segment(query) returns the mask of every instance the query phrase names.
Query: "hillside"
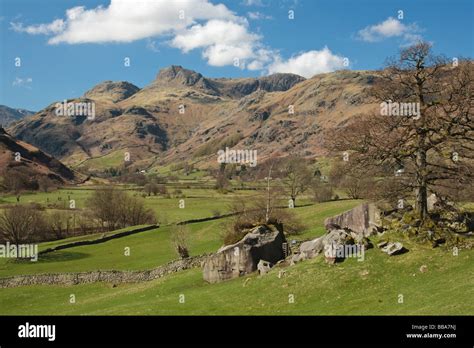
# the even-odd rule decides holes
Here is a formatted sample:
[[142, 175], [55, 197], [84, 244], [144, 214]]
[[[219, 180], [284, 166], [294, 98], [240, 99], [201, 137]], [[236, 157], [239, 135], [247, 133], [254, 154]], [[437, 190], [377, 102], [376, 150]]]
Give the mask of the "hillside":
[[260, 161], [273, 153], [298, 153], [310, 157], [325, 153], [320, 134], [327, 128], [342, 124], [355, 115], [366, 112], [375, 106], [368, 101], [367, 92], [375, 77], [375, 73], [363, 71], [342, 71], [319, 75], [307, 80], [295, 74], [277, 74], [265, 77], [232, 79], [218, 78], [207, 78], [196, 72], [177, 66], [171, 66], [160, 71], [153, 82], [141, 89], [129, 83], [107, 81], [97, 85], [80, 97], [69, 102], [95, 102], [96, 119], [90, 120], [84, 117], [58, 117], [55, 113], [55, 103], [10, 127], [9, 131], [17, 138], [26, 141], [57, 157], [69, 165], [86, 167], [90, 159], [115, 158], [107, 164], [113, 166], [122, 166], [125, 153], [130, 153], [131, 164], [139, 168], [147, 168], [155, 164], [175, 163], [183, 160], [197, 162], [197, 166], [207, 167], [216, 165], [215, 152], [225, 146], [257, 150]]
[[35, 112], [24, 109], [19, 109], [11, 108], [7, 106], [3, 105], [0, 105], [0, 126], [2, 126], [6, 127], [15, 122], [22, 119], [24, 117], [34, 114]]
[[11, 136], [2, 128], [0, 128], [0, 177], [12, 170], [26, 174], [30, 179], [45, 176], [57, 182], [62, 183], [70, 182], [77, 179], [76, 174], [58, 160], [35, 147], [22, 141], [19, 141]]

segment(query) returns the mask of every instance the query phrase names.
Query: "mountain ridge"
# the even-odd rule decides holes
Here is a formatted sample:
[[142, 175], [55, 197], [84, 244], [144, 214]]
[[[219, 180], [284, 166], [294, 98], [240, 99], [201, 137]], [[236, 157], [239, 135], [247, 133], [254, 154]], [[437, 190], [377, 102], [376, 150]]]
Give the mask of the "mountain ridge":
[[106, 81], [93, 87], [82, 97], [68, 100], [74, 102], [95, 101], [96, 116], [93, 120], [77, 117], [57, 117], [54, 112], [54, 103], [35, 114], [9, 127], [11, 134], [52, 154], [69, 165], [81, 164], [87, 170], [87, 163], [95, 158], [112, 157], [117, 159], [112, 166], [123, 166], [124, 153], [129, 153], [132, 159], [131, 164], [139, 169], [146, 168], [157, 161], [163, 164], [199, 159], [206, 166], [216, 166], [212, 155], [217, 148], [228, 143], [241, 148], [255, 147], [263, 159], [275, 152], [285, 153], [298, 152], [305, 156], [318, 156], [324, 152], [321, 136], [325, 128], [333, 127], [357, 114], [365, 113], [375, 107], [366, 93], [378, 72], [360, 71], [339, 71], [315, 76], [309, 80], [293, 74], [278, 74], [255, 78], [207, 78], [196, 72], [176, 65], [161, 70], [147, 87], [139, 88], [127, 82], [116, 82]]
[[0, 126], [4, 126], [6, 127], [15, 122], [23, 118], [23, 117], [31, 115], [35, 113], [36, 112], [20, 108], [12, 108], [5, 105], [0, 105]]

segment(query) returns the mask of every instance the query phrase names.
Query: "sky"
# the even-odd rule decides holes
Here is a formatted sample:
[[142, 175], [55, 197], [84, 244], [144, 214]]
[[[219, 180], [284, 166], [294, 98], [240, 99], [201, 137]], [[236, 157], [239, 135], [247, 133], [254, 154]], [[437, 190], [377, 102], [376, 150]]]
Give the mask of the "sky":
[[315, 75], [340, 69], [371, 70], [383, 68], [387, 57], [394, 56], [403, 48], [421, 39], [432, 43], [434, 52], [451, 57], [474, 57], [474, 0], [211, 0], [0, 0], [0, 104], [37, 111], [57, 101], [80, 96], [103, 80], [128, 81], [142, 88], [152, 81], [160, 69], [172, 65], [179, 65], [199, 72], [208, 77], [255, 77], [279, 72], [299, 74], [307, 78]]

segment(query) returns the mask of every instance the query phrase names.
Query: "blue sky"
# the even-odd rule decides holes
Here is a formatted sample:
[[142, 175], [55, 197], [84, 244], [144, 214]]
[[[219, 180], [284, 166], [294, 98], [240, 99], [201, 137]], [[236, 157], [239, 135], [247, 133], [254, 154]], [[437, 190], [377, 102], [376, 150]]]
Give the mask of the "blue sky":
[[[141, 0], [141, 5], [131, 0], [80, 0], [0, 0], [0, 104], [37, 111], [55, 101], [79, 96], [98, 83], [105, 80], [125, 80], [142, 87], [151, 82], [160, 68], [174, 64], [190, 68], [210, 77], [258, 76], [276, 72], [293, 72], [309, 77], [315, 74], [345, 68], [358, 70], [381, 68], [388, 56], [395, 55], [400, 48], [421, 38], [433, 43], [434, 51], [452, 57], [474, 57], [474, 1], [466, 0], [272, 0]], [[21, 67], [15, 66], [15, 57], [21, 58]], [[124, 57], [130, 57], [130, 66], [124, 66]], [[289, 18], [290, 10], [294, 10], [294, 19]], [[399, 10], [403, 10], [403, 18], [399, 18]]]

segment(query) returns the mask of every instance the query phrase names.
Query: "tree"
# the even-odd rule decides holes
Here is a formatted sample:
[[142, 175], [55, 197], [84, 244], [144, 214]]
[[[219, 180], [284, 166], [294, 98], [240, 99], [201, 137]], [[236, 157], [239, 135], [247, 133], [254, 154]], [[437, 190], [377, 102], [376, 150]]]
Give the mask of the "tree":
[[103, 227], [107, 227], [109, 231], [115, 230], [118, 227], [121, 216], [121, 212], [120, 210], [122, 205], [120, 203], [123, 199], [124, 192], [111, 188], [105, 188], [94, 191], [94, 192], [87, 201], [87, 205], [94, 217], [100, 221]]
[[472, 116], [474, 103], [473, 68], [473, 61], [460, 59], [457, 64], [451, 64], [445, 57], [432, 55], [430, 43], [420, 42], [401, 51], [398, 58], [389, 60], [387, 67], [375, 81], [371, 94], [380, 104], [380, 113], [358, 117], [348, 126], [341, 130], [337, 130], [328, 136], [330, 147], [334, 150], [347, 152], [352, 168], [371, 173], [381, 180], [390, 180], [414, 195], [417, 211], [420, 219], [424, 220], [427, 215], [427, 203], [428, 191], [437, 192], [444, 187], [456, 185], [469, 185], [473, 175], [474, 139]]
[[310, 187], [313, 176], [306, 163], [305, 159], [295, 156], [291, 156], [284, 160], [283, 165], [283, 183], [286, 188], [289, 195], [292, 201], [294, 208], [296, 205], [296, 198], [301, 194], [309, 187]]
[[28, 243], [41, 239], [40, 235], [44, 230], [44, 220], [41, 212], [29, 206], [21, 205], [16, 205], [5, 209], [0, 214], [0, 235], [5, 240], [16, 245]]
[[67, 237], [71, 228], [71, 214], [66, 211], [57, 210], [50, 214], [47, 222], [48, 228], [52, 235], [57, 239], [61, 239]]
[[112, 187], [96, 190], [87, 201], [87, 205], [90, 210], [91, 215], [110, 231], [123, 227], [156, 222], [155, 216], [151, 210], [146, 208], [143, 199], [129, 196], [126, 192], [116, 189]]
[[28, 177], [24, 173], [19, 170], [13, 169], [5, 171], [3, 178], [3, 184], [8, 192], [12, 192], [16, 197], [17, 202], [20, 202], [21, 192], [28, 188]]
[[125, 194], [120, 202], [120, 214], [121, 216], [119, 222], [122, 227], [129, 226], [134, 226], [143, 224], [147, 223], [152, 224], [156, 224], [156, 218], [153, 212], [145, 207], [145, 203], [143, 199], [136, 197], [131, 197]]
[[353, 199], [368, 198], [372, 190], [371, 190], [374, 185], [374, 180], [366, 170], [362, 171], [356, 167], [352, 167], [349, 162], [339, 161], [334, 164], [330, 172], [329, 181], [332, 186], [343, 189], [349, 198]]

